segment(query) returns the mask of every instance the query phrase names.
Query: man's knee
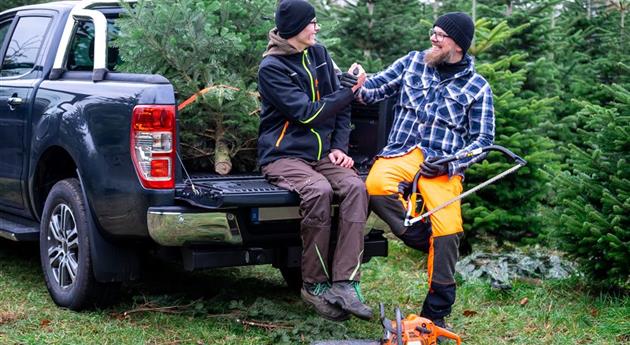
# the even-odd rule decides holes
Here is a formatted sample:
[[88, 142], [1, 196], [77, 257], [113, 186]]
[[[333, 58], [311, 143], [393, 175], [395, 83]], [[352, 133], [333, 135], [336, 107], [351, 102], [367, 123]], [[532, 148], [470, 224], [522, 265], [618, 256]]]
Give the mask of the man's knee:
[[431, 227], [430, 223], [419, 222], [412, 225], [413, 226], [406, 227], [405, 231], [400, 234], [396, 234], [406, 245], [410, 247], [424, 252], [428, 252], [430, 243], [431, 231]]
[[353, 194], [363, 196], [365, 196], [367, 201], [367, 192], [365, 183], [357, 176], [349, 176], [342, 181], [343, 189], [347, 190], [347, 194]]
[[332, 198], [333, 194], [333, 190], [331, 185], [325, 178], [321, 178], [306, 185], [302, 188], [300, 195], [301, 194], [303, 198], [307, 199], [315, 197], [319, 198], [321, 197], [325, 198], [328, 197]]
[[396, 193], [395, 188], [391, 188], [389, 184], [393, 184], [393, 180], [391, 181], [376, 173], [370, 172], [367, 177], [365, 183], [366, 189], [369, 195], [387, 195]]

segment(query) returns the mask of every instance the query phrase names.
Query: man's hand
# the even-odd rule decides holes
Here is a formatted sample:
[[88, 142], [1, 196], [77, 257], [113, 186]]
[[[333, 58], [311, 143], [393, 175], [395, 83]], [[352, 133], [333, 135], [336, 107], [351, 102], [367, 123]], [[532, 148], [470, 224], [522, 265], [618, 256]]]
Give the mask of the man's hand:
[[[367, 77], [365, 71], [361, 65], [354, 62], [347, 72], [342, 75], [342, 82], [344, 79], [344, 77], [347, 73], [351, 76], [356, 77], [356, 82], [351, 86], [353, 93], [357, 93], [355, 92], [362, 87], [365, 82]], [[353, 81], [348, 76], [346, 79], [346, 84]], [[342, 84], [343, 86], [343, 81]]]
[[347, 88], [351, 88], [353, 87], [357, 84], [358, 80], [358, 76], [356, 76], [348, 72], [344, 72], [341, 77], [340, 79], [340, 83], [342, 87]]
[[448, 163], [440, 164], [434, 163], [438, 161], [443, 157], [431, 157], [426, 160], [420, 165], [420, 175], [429, 178], [434, 178], [448, 173]]
[[354, 162], [352, 158], [344, 153], [344, 152], [338, 149], [332, 149], [329, 154], [328, 156], [330, 160], [333, 164], [341, 166], [347, 168], [351, 168], [354, 166]]

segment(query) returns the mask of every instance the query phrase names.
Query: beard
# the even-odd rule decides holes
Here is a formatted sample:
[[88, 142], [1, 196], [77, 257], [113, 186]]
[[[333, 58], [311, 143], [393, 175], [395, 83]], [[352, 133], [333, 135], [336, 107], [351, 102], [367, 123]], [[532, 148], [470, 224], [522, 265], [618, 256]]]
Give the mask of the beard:
[[425, 54], [424, 59], [424, 63], [431, 67], [436, 67], [441, 64], [445, 63], [451, 60], [451, 59], [456, 53], [454, 49], [446, 51], [441, 50], [429, 49], [429, 51]]

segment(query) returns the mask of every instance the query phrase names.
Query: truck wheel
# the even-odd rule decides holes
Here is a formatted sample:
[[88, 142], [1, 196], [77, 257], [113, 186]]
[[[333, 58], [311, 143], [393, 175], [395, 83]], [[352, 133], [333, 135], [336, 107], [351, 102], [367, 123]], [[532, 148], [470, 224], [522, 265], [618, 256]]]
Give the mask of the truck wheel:
[[279, 269], [289, 289], [297, 293], [299, 292], [302, 287], [302, 276], [300, 267], [281, 267]]
[[40, 228], [40, 258], [46, 284], [49, 292], [53, 300], [57, 305], [74, 310], [79, 310], [110, 299], [112, 291], [118, 287], [111, 284], [97, 283], [93, 275], [88, 231], [92, 231], [79, 181], [74, 177], [57, 182], [53, 187], [46, 200]]

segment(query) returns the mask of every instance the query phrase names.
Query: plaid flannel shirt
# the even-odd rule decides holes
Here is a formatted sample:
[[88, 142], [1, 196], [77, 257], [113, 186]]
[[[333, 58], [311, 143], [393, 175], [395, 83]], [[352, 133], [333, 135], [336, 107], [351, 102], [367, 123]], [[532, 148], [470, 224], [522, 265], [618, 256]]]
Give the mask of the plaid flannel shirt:
[[[446, 156], [493, 144], [495, 123], [492, 91], [487, 81], [475, 71], [471, 56], [465, 56], [469, 63], [466, 69], [445, 80], [440, 80], [440, 75], [436, 69], [425, 64], [423, 60], [425, 52], [412, 51], [407, 55], [397, 60], [387, 69], [368, 79], [359, 93], [359, 100], [365, 103], [372, 103], [397, 95], [398, 101], [394, 108], [394, 120], [387, 144], [377, 156], [390, 157], [403, 155], [418, 147], [422, 150], [425, 159], [438, 156]], [[449, 163], [449, 176], [463, 175], [466, 168], [472, 164], [483, 159], [484, 155]]]

